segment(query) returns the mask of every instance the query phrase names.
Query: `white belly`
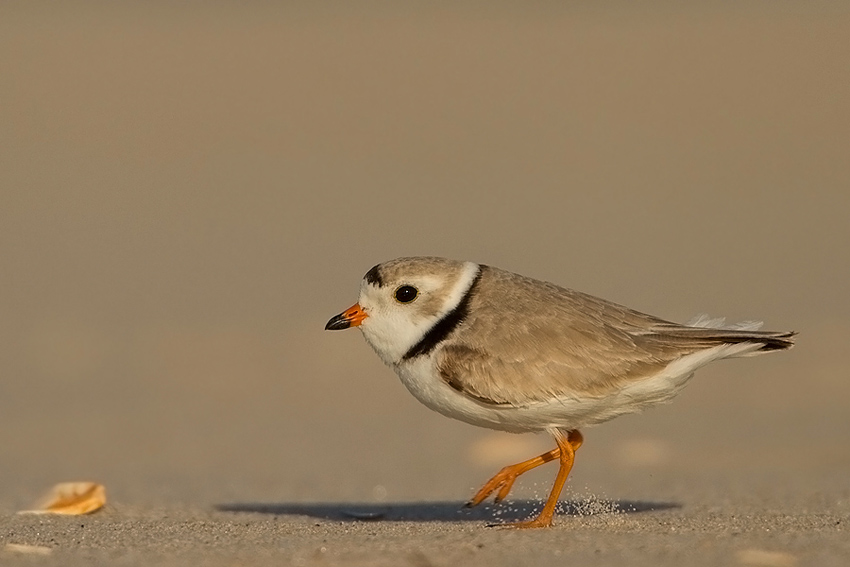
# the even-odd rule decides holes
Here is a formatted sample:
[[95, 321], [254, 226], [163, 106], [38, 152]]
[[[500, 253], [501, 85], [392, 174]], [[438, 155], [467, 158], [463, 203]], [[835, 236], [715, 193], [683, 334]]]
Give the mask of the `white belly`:
[[[440, 378], [433, 357], [420, 357], [394, 369], [407, 389], [425, 406], [446, 416], [479, 426], [516, 433], [545, 430], [554, 428], [573, 429], [588, 425], [590, 414], [599, 414], [606, 404], [600, 399], [578, 401], [571, 398], [558, 399], [545, 402], [537, 402], [522, 406], [488, 404], [480, 402], [457, 391]], [[611, 415], [600, 419], [590, 419], [594, 423], [615, 417]]]
[[524, 432], [557, 429], [572, 430], [604, 422], [620, 415], [640, 411], [650, 406], [669, 401], [684, 387], [696, 369], [714, 360], [745, 355], [757, 348], [757, 344], [742, 343], [735, 345], [722, 345], [683, 357], [671, 363], [656, 375], [637, 380], [624, 387], [599, 396], [580, 395], [556, 397], [550, 400], [520, 405], [496, 405], [480, 402], [452, 388], [440, 377], [435, 364], [436, 356], [420, 357], [393, 367], [404, 385], [418, 400], [431, 409], [449, 417], [482, 427], [512, 432]]

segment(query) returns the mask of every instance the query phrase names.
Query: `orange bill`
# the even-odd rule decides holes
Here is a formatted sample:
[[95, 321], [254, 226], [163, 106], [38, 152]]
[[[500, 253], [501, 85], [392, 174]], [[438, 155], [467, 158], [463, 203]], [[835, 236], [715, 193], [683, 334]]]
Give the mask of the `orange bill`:
[[325, 326], [325, 330], [340, 330], [358, 326], [367, 318], [367, 314], [362, 309], [359, 304], [355, 304], [344, 312], [331, 318]]

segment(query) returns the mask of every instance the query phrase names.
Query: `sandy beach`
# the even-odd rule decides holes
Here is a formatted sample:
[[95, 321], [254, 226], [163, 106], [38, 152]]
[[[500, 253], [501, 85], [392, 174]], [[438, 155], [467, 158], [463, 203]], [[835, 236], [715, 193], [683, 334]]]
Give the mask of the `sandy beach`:
[[[584, 8], [544, 3], [414, 7], [330, 4], [310, 8], [236, 5], [193, 6], [30, 2], [0, 8], [0, 565], [414, 565], [642, 565], [841, 566], [850, 563], [850, 373], [842, 359], [850, 332], [850, 12], [841, 2], [710, 4], [691, 9], [656, 1], [639, 10], [624, 2]], [[553, 448], [546, 435], [510, 435], [454, 422], [421, 406], [355, 332], [325, 333], [324, 322], [355, 302], [362, 275], [376, 263], [405, 255], [436, 255], [482, 262], [609, 299], [681, 323], [700, 313], [801, 333], [791, 352], [714, 364], [700, 371], [674, 403], [587, 429], [554, 528], [519, 532], [502, 524], [526, 518], [542, 505], [557, 471], [551, 463], [520, 478], [507, 503], [466, 510], [462, 505], [498, 469]], [[107, 506], [86, 516], [21, 515], [54, 483], [92, 480], [106, 487]]]

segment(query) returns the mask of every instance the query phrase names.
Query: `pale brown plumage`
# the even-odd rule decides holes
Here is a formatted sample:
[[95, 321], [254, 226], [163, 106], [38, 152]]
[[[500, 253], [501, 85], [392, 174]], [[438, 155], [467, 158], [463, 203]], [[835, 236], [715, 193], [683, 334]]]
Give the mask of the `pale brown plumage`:
[[[684, 326], [641, 313], [599, 298], [488, 266], [482, 266], [481, 278], [471, 299], [469, 313], [457, 332], [446, 340], [438, 360], [438, 369], [444, 380], [455, 389], [483, 403], [518, 406], [565, 396], [608, 396], [626, 383], [651, 377], [679, 357], [722, 344], [749, 341], [765, 342], [761, 350], [791, 347], [793, 332], [742, 331]], [[489, 346], [498, 344], [498, 351]]]

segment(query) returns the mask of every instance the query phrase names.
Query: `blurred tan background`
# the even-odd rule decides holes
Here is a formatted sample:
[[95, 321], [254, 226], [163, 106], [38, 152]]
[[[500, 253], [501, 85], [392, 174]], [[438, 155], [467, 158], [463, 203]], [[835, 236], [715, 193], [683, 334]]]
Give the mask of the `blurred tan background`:
[[[710, 479], [719, 493], [742, 497], [760, 489], [789, 497], [820, 492], [828, 500], [847, 497], [846, 471], [850, 463], [850, 382], [845, 357], [850, 328], [850, 19], [844, 3], [712, 3], [685, 8], [659, 2], [640, 11], [623, 2], [586, 7], [537, 2], [401, 7], [388, 3], [275, 7], [264, 4], [4, 4], [0, 10], [0, 448], [0, 506], [7, 512], [25, 506], [53, 481], [103, 481], [116, 505], [143, 507], [162, 504], [206, 507], [226, 502], [463, 500], [499, 467], [548, 447], [548, 439], [486, 432], [433, 414], [416, 402], [355, 333], [325, 333], [326, 319], [354, 303], [361, 276], [374, 264], [401, 255], [431, 254], [479, 261], [586, 291], [675, 321], [703, 312], [733, 320], [764, 319], [767, 328], [800, 330], [799, 346], [788, 354], [723, 363], [702, 371], [674, 404], [587, 431], [571, 488], [631, 499], [677, 500]], [[554, 469], [520, 485], [517, 496], [546, 494]]]

